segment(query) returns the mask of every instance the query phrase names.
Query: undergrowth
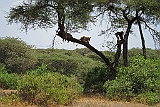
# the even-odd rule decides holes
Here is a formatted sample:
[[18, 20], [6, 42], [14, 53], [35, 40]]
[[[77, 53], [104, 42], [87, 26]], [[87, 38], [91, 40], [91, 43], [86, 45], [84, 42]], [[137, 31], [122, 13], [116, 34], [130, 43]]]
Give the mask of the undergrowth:
[[119, 72], [116, 79], [112, 81], [106, 81], [104, 85], [104, 87], [106, 91], [106, 96], [111, 99], [122, 100], [130, 101], [133, 99], [136, 101], [150, 105], [154, 105], [155, 104], [160, 103], [160, 69], [159, 64], [160, 66], [160, 60], [158, 59], [144, 59], [143, 56], [139, 55], [135, 55], [137, 56], [133, 57], [128, 67], [119, 67]]
[[18, 90], [19, 93], [21, 98], [31, 104], [43, 105], [54, 104], [59, 104], [66, 105], [72, 102], [73, 99], [77, 98], [79, 94], [83, 91], [82, 87], [79, 85], [73, 77], [68, 77], [64, 75], [58, 74], [60, 73], [55, 73], [48, 71], [47, 72], [46, 66], [42, 66], [36, 70], [29, 72], [25, 75], [23, 76], [22, 80], [19, 81]]

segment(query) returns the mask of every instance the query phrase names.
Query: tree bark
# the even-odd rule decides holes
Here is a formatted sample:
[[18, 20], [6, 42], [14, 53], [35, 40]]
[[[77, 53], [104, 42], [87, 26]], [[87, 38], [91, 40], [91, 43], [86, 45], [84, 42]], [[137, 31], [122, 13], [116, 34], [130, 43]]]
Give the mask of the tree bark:
[[116, 53], [114, 57], [115, 57], [114, 60], [114, 68], [116, 68], [117, 67], [119, 63], [119, 59], [121, 54], [121, 46], [123, 42], [122, 40], [117, 40], [117, 49]]
[[140, 37], [141, 35], [142, 46], [143, 56], [146, 60], [146, 52], [145, 41], [142, 30], [140, 20], [140, 16], [139, 18], [138, 16], [137, 21], [139, 27]]
[[128, 41], [126, 39], [123, 43], [123, 64], [126, 68], [128, 65]]
[[128, 22], [128, 26], [126, 32], [124, 36], [123, 47], [123, 64], [124, 66], [128, 66], [128, 40], [129, 34], [131, 29], [132, 23]]
[[131, 30], [132, 24], [135, 23], [133, 22], [137, 20], [137, 17], [133, 17], [132, 19], [128, 19], [130, 18], [128, 17], [126, 11], [128, 10], [125, 9], [121, 12], [123, 12], [123, 16], [127, 22], [128, 24], [126, 32], [124, 36], [123, 47], [123, 65], [127, 67], [128, 65], [128, 40], [129, 34]]

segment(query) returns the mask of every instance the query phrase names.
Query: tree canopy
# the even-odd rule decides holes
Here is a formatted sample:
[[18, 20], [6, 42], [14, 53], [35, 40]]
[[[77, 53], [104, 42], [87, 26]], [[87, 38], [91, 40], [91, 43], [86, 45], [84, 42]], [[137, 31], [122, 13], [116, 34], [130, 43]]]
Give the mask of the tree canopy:
[[81, 0], [64, 0], [66, 1], [60, 0], [27, 0], [22, 3], [22, 5], [17, 6], [13, 8], [11, 8], [10, 12], [7, 18], [9, 23], [13, 23], [13, 22], [17, 23], [21, 23], [21, 28], [26, 30], [32, 28], [36, 29], [39, 28], [51, 28], [57, 25], [58, 21], [59, 20], [63, 21], [63, 22], [65, 26], [66, 30], [71, 31], [76, 31], [81, 28], [86, 29], [87, 27], [88, 22], [92, 21], [91, 20], [91, 18], [90, 14], [93, 10], [93, 6], [91, 5], [89, 1]]

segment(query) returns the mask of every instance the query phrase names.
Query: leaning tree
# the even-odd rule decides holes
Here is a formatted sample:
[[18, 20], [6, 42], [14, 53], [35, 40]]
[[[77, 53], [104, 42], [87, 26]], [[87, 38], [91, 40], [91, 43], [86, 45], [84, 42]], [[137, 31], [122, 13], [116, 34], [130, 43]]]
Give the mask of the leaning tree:
[[70, 33], [76, 32], [81, 29], [87, 29], [87, 24], [94, 22], [94, 18], [90, 15], [94, 10], [96, 5], [94, 4], [98, 4], [101, 0], [74, 0], [29, 0], [22, 2], [20, 5], [10, 9], [10, 13], [7, 17], [9, 23], [19, 23], [21, 24], [21, 28], [27, 31], [28, 29], [47, 28], [51, 28], [55, 26], [59, 26], [56, 32], [57, 36], [61, 37], [64, 41], [65, 40], [77, 43], [85, 46], [98, 55], [102, 58], [105, 64], [109, 67], [111, 72], [112, 72], [113, 77], [115, 77], [117, 72], [112, 63], [107, 56], [106, 56], [95, 48], [88, 42], [82, 40], [75, 37]]
[[[80, 44], [85, 46], [98, 55], [102, 58], [105, 63], [110, 69], [113, 75], [116, 76], [116, 68], [118, 60], [120, 56], [121, 49], [121, 45], [123, 45], [123, 55], [124, 65], [127, 66], [128, 64], [127, 54], [128, 50], [128, 38], [131, 31], [132, 25], [135, 24], [139, 25], [142, 42], [144, 49], [145, 49], [143, 34], [142, 30], [141, 25], [145, 25], [151, 32], [154, 40], [159, 41], [160, 39], [158, 33], [154, 29], [150, 27], [150, 24], [158, 24], [159, 20], [159, 12], [158, 8], [160, 7], [160, 3], [156, 0], [132, 0], [132, 2], [129, 0], [73, 0], [24, 0], [20, 5], [10, 9], [10, 13], [7, 17], [9, 23], [21, 23], [21, 28], [25, 30], [32, 29], [45, 28], [43, 29], [52, 28], [58, 25], [58, 28], [56, 32], [57, 36], [61, 37], [62, 39]], [[76, 32], [82, 29], [86, 30], [88, 28], [88, 24], [94, 22], [97, 17], [101, 19], [105, 18], [105, 20], [109, 20], [111, 28], [106, 30], [112, 32], [119, 28], [124, 28], [124, 37], [117, 41], [117, 47], [118, 49], [115, 56], [115, 61], [113, 62], [106, 56], [95, 48], [88, 42], [80, 40], [75, 37], [70, 33]], [[95, 14], [97, 13], [96, 17], [90, 16]], [[102, 15], [104, 17], [99, 17]], [[150, 1], [154, 1], [153, 3]]]

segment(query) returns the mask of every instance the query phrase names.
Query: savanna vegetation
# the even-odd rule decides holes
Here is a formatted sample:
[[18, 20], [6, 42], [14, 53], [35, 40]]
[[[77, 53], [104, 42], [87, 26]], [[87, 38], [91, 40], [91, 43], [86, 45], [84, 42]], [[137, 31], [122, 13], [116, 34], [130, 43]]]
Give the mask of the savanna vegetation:
[[[0, 104], [17, 104], [21, 103], [43, 105], [55, 105], [59, 104], [66, 105], [71, 104], [72, 101], [82, 94], [95, 93], [100, 93], [104, 95], [108, 98], [113, 100], [128, 101], [134, 100], [135, 101], [141, 103], [152, 105], [160, 103], [160, 71], [160, 61], [159, 50], [147, 49], [147, 59], [144, 59], [140, 48], [134, 48], [129, 50], [129, 58], [130, 64], [128, 67], [124, 67], [122, 63], [123, 63], [121, 58], [120, 62], [122, 65], [117, 66], [118, 73], [116, 79], [113, 79], [113, 76], [109, 69], [105, 65], [99, 56], [98, 56], [91, 51], [86, 48], [82, 49], [69, 50], [57, 49], [34, 49], [29, 46], [22, 41], [16, 38], [10, 38], [2, 38], [0, 39], [4, 44], [8, 42], [8, 47], [4, 48], [4, 45], [0, 45], [1, 52], [2, 56], [0, 56], [1, 60], [0, 75], [0, 85], [1, 89], [6, 90], [18, 90], [18, 92], [6, 95], [1, 92]], [[8, 67], [6, 61], [10, 60], [10, 65], [14, 65], [17, 61], [21, 67], [21, 71], [13, 69], [15, 67]], [[103, 54], [110, 54], [110, 59], [114, 60], [114, 52], [104, 51]], [[27, 56], [32, 56], [32, 58], [24, 56], [22, 56], [19, 54], [19, 50], [24, 50], [24, 55], [27, 53]], [[14, 58], [17, 57], [28, 61], [20, 62]], [[28, 62], [32, 62], [34, 60], [30, 68], [26, 68]], [[15, 54], [10, 55], [4, 59], [3, 57], [8, 55], [10, 53], [15, 53]], [[9, 46], [12, 50], [8, 50]], [[26, 51], [23, 47], [27, 47]], [[10, 42], [9, 44], [8, 39]], [[23, 65], [20, 65], [22, 63]]]
[[[16, 101], [24, 102], [30, 104], [44, 105], [53, 104], [60, 104], [65, 105], [69, 104], [83, 92], [86, 93], [103, 93], [108, 98], [114, 100], [135, 101], [151, 105], [160, 103], [160, 66], [160, 50], [158, 50], [160, 43], [160, 36], [158, 31], [155, 27], [160, 23], [160, 2], [156, 0], [84, 0], [27, 0], [16, 6], [11, 8], [9, 13], [6, 17], [9, 24], [18, 23], [21, 25], [21, 29], [27, 31], [30, 29], [45, 29], [57, 26], [56, 36], [58, 36], [64, 40], [62, 41], [69, 41], [86, 46], [88, 48], [82, 49], [69, 50], [57, 49], [35, 49], [18, 39], [14, 38], [0, 38], [0, 69], [1, 76], [0, 80], [2, 89], [14, 89], [18, 90], [18, 94], [13, 94], [9, 96], [1, 96], [1, 103], [13, 103]], [[116, 51], [112, 52], [108, 51], [100, 51], [91, 45], [89, 41], [91, 37], [87, 37], [83, 36], [81, 39], [77, 39], [73, 34], [82, 30], [88, 30], [90, 24], [96, 25], [97, 20], [103, 24], [107, 25], [105, 29], [99, 35], [115, 36], [117, 40], [114, 46]], [[142, 45], [142, 50], [137, 48], [128, 50], [128, 39], [133, 32], [133, 28], [137, 26], [140, 36], [139, 35]], [[145, 36], [142, 32], [148, 30], [154, 41], [157, 50], [147, 49], [145, 45]], [[107, 42], [105, 46], [108, 47], [112, 42]], [[9, 98], [12, 101], [8, 101]]]

